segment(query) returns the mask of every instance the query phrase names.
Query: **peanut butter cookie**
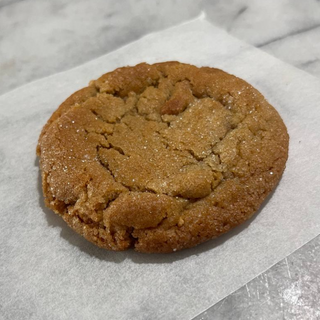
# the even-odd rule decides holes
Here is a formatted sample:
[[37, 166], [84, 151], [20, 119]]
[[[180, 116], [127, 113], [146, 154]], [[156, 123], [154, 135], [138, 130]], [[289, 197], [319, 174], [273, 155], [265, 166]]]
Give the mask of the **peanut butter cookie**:
[[256, 89], [244, 81], [217, 69], [206, 67], [199, 68], [177, 62], [167, 62], [151, 65], [143, 63], [133, 67], [120, 68], [104, 75], [67, 99], [53, 114], [43, 129], [39, 139], [37, 153], [40, 158], [43, 190], [46, 205], [62, 217], [70, 227], [98, 246], [112, 250], [124, 250], [131, 247], [140, 252], [170, 252], [193, 246], [223, 234], [251, 217], [278, 182], [284, 170], [288, 154], [288, 135], [285, 125], [277, 112]]

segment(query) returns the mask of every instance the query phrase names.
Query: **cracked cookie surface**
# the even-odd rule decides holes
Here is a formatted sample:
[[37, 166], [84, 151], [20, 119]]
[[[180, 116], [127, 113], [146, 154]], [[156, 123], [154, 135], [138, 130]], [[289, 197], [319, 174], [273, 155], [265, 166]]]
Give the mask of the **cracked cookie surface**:
[[220, 70], [206, 67], [201, 68], [177, 62], [166, 62], [152, 65], [145, 64], [117, 69], [104, 75], [67, 99], [49, 119], [40, 136], [37, 151], [39, 157], [45, 203], [65, 220], [70, 227], [98, 246], [112, 250], [124, 250], [130, 247], [142, 252], [170, 252], [193, 246], [222, 234], [250, 218], [279, 181], [284, 169], [288, 154], [288, 135], [285, 125], [277, 112], [258, 91], [244, 81]]

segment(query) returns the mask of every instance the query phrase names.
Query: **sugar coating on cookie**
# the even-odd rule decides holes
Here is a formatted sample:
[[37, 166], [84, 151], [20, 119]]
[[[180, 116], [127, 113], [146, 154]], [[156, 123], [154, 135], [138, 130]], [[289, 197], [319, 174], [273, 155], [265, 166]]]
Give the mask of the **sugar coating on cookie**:
[[257, 90], [243, 80], [217, 69], [205, 67], [200, 68], [177, 62], [167, 62], [151, 65], [143, 63], [133, 67], [120, 68], [104, 75], [67, 99], [53, 114], [44, 127], [40, 136], [37, 151], [40, 161], [43, 191], [46, 205], [60, 215], [70, 227], [98, 246], [112, 250], [124, 250], [131, 247], [140, 252], [170, 252], [193, 246], [223, 234], [251, 217], [278, 182], [284, 170], [288, 154], [288, 136], [286, 128], [278, 113]]

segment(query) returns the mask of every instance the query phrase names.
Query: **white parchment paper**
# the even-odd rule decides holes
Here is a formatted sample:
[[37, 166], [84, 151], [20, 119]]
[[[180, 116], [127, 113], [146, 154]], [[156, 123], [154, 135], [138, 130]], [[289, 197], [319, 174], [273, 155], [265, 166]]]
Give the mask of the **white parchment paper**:
[[[0, 233], [0, 319], [190, 319], [238, 288], [319, 234], [320, 226], [320, 81], [234, 38], [200, 18], [185, 24], [147, 36], [118, 50], [79, 67], [21, 87], [0, 97], [0, 204], [1, 210]], [[92, 245], [69, 229], [59, 217], [44, 207], [39, 182], [39, 175], [35, 151], [38, 136], [43, 125], [60, 103], [72, 93], [103, 73], [124, 65], [134, 65], [143, 61], [152, 62], [176, 60], [202, 66], [218, 67], [243, 78], [259, 89], [279, 111], [290, 131], [290, 153], [286, 171], [278, 187], [257, 215], [247, 223], [226, 235], [192, 249], [167, 255], [145, 255], [131, 251], [118, 253], [105, 251]]]

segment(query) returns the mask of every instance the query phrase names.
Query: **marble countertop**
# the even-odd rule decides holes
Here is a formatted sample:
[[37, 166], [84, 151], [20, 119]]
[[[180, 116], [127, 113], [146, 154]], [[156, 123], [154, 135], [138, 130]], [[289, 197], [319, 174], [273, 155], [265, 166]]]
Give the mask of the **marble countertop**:
[[[315, 76], [320, 78], [320, 0], [272, 0], [263, 2], [258, 0], [204, 0], [200, 1], [190, 0], [157, 1], [137, 0], [114, 1], [110, 0], [79, 1], [54, 0], [50, 1], [32, 0], [0, 0], [0, 95], [29, 82], [71, 68], [114, 50], [151, 32], [163, 29], [195, 17], [204, 12], [209, 21], [239, 38], [282, 60]], [[320, 319], [320, 237], [319, 236], [229, 296], [199, 315], [194, 319]]]
[[115, 1], [109, 0], [79, 1], [61, 0], [44, 1], [40, 0], [0, 0], [0, 94], [39, 78], [61, 71], [66, 70], [118, 48], [148, 33], [166, 28], [197, 16], [202, 12], [206, 14], [208, 20], [237, 37], [283, 60], [316, 76], [320, 76], [320, 2], [315, 0], [274, 0], [262, 2], [258, 0], [205, 0], [201, 1], [187, 0], [157, 1], [135, 0]]

